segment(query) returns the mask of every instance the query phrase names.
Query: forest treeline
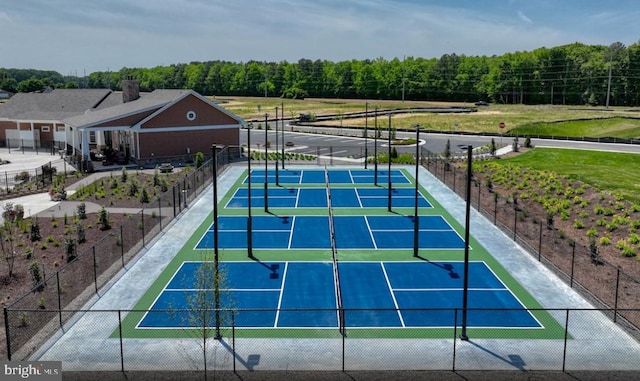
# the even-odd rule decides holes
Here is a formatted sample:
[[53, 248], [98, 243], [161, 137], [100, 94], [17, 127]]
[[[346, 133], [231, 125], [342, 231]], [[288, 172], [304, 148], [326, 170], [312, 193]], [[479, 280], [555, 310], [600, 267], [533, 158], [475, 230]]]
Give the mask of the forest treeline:
[[158, 89], [192, 89], [204, 95], [231, 96], [276, 96], [288, 98], [320, 97], [325, 98], [386, 99], [461, 101], [471, 102], [481, 100], [499, 103], [635, 106], [640, 105], [640, 41], [630, 46], [617, 42], [608, 46], [577, 43], [555, 47], [503, 54], [499, 56], [471, 56], [448, 54], [435, 58], [406, 57], [389, 60], [383, 58], [334, 62], [323, 60], [301, 59], [297, 62], [265, 62], [259, 61], [239, 62], [217, 61], [195, 62], [148, 68], [123, 68], [116, 72], [94, 72], [84, 77], [64, 76], [56, 72], [25, 69], [0, 69], [0, 89], [16, 92], [36, 91], [45, 86], [55, 87], [110, 88], [119, 90], [120, 80], [129, 77], [137, 78], [143, 91]]

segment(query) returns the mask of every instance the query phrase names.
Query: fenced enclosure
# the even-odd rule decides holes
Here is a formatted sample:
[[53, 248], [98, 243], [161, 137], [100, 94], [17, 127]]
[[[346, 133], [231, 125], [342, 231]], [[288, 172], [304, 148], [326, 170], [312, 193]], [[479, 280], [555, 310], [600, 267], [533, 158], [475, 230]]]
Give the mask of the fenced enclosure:
[[[301, 364], [312, 370], [419, 369], [457, 370], [468, 369], [533, 369], [556, 370], [585, 369], [626, 369], [638, 364], [638, 343], [634, 340], [619, 340], [624, 347], [616, 356], [594, 356], [594, 351], [604, 354], [610, 349], [611, 329], [623, 328], [636, 337], [640, 337], [637, 329], [640, 311], [625, 295], [637, 291], [640, 283], [617, 268], [611, 268], [602, 275], [604, 283], [610, 286], [604, 294], [587, 289], [594, 277], [586, 266], [594, 266], [589, 251], [574, 244], [567, 244], [566, 237], [552, 237], [554, 229], [537, 220], [526, 228], [520, 212], [505, 218], [496, 212], [510, 206], [508, 200], [495, 199], [477, 183], [470, 198], [475, 207], [542, 262], [556, 270], [574, 287], [603, 303], [601, 309], [546, 309], [563, 327], [564, 337], [550, 340], [523, 340], [510, 337], [473, 338], [468, 342], [460, 340], [457, 328], [446, 330], [444, 335], [427, 340], [413, 337], [373, 338], [362, 337], [361, 330], [345, 327], [343, 336], [336, 328], [334, 338], [316, 339], [290, 334], [289, 340], [236, 336], [236, 327], [232, 324], [225, 326], [222, 340], [208, 339], [209, 345], [217, 348], [206, 361], [210, 369], [282, 369], [282, 362]], [[108, 340], [86, 341], [83, 353], [97, 353], [105, 359], [95, 370], [128, 370], [157, 369], [157, 353], [169, 358], [164, 365], [173, 369], [200, 370], [204, 365], [198, 340], [181, 339], [167, 347], [166, 339], [148, 339], [147, 352], [141, 352], [132, 339], [122, 335], [122, 318], [131, 311], [120, 310], [82, 311], [78, 309], [90, 298], [98, 293], [117, 271], [123, 268], [137, 252], [161, 232], [169, 223], [195, 200], [210, 182], [214, 171], [209, 161], [135, 215], [124, 226], [114, 229], [114, 233], [79, 255], [78, 259], [45, 280], [42, 289], [25, 296], [4, 310], [9, 358], [20, 359], [28, 358], [41, 343], [61, 328], [66, 331], [76, 329], [74, 316], [91, 316], [92, 321], [109, 322]], [[463, 171], [446, 171], [444, 158], [422, 150], [420, 164], [463, 197], [465, 190]], [[352, 163], [318, 155], [309, 164], [315, 165]], [[45, 292], [47, 300], [57, 300], [58, 305], [44, 310], [37, 307], [37, 300]], [[573, 328], [596, 323], [589, 337], [578, 337]], [[219, 169], [231, 162], [229, 153], [222, 151], [218, 157]], [[81, 279], [83, 287], [69, 289], [66, 278]], [[461, 310], [448, 310], [454, 323]], [[70, 359], [79, 358], [71, 345], [68, 354]], [[297, 343], [310, 343], [315, 349], [310, 351]], [[322, 360], [318, 360], [316, 351], [323, 353]], [[559, 246], [548, 247], [549, 241]], [[257, 155], [255, 161], [265, 160]], [[379, 163], [382, 170], [387, 164]], [[611, 266], [605, 263], [597, 266]]]
[[[184, 178], [148, 204], [141, 204], [141, 212], [130, 214], [123, 224], [112, 228], [111, 233], [85, 250], [74, 254], [75, 258], [53, 274], [49, 274], [28, 293], [20, 297], [4, 308], [6, 329], [7, 356], [10, 360], [19, 349], [27, 350], [19, 358], [26, 358], [36, 347], [25, 344], [34, 340], [40, 343], [71, 318], [74, 314], [65, 310], [79, 308], [104, 287], [118, 271], [125, 267], [138, 252], [162, 232], [164, 228], [195, 200], [210, 183], [214, 172], [211, 159], [200, 167], [188, 173]], [[217, 169], [221, 170], [230, 163], [236, 150], [225, 148], [217, 153]], [[58, 326], [51, 327], [52, 315], [40, 308], [41, 300], [46, 300], [54, 308], [65, 311], [55, 316]], [[13, 315], [6, 312], [15, 309], [27, 310], [35, 308], [36, 313]], [[26, 333], [10, 329], [10, 327], [21, 327], [28, 321], [30, 330]], [[17, 318], [9, 322], [8, 318]]]
[[[525, 210], [522, 205], [516, 204], [509, 198], [499, 195], [492, 189], [473, 178], [470, 197], [471, 206], [502, 230], [535, 258], [553, 271], [571, 287], [575, 289], [593, 303], [609, 311], [611, 320], [627, 326], [632, 325], [634, 333], [640, 325], [640, 317], [636, 296], [640, 294], [640, 281], [618, 267], [604, 260], [595, 254], [592, 249], [568, 237], [560, 230], [547, 222], [547, 218], [534, 211]], [[423, 151], [423, 164], [426, 169], [454, 192], [464, 199], [466, 195], [466, 169], [457, 168], [449, 159], [435, 153]]]

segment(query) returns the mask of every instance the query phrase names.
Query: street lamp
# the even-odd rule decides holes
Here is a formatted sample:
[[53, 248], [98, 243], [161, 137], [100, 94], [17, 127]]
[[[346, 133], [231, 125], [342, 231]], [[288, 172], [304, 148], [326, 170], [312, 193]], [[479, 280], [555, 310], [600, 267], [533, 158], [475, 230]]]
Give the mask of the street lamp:
[[215, 339], [221, 339], [220, 328], [220, 305], [219, 282], [220, 279], [219, 274], [219, 238], [218, 217], [217, 194], [217, 149], [223, 147], [212, 143], [211, 147], [212, 155], [213, 177], [213, 215], [214, 237], [214, 279], [215, 313]]
[[469, 263], [469, 239], [470, 217], [470, 198], [471, 188], [470, 190], [472, 175], [472, 145], [458, 145], [459, 148], [467, 150], [467, 168], [466, 191], [466, 210], [465, 215], [464, 260], [463, 298], [462, 315], [462, 329], [460, 337], [461, 340], [468, 340], [467, 332], [467, 317], [468, 295], [468, 285]]
[[413, 256], [418, 258], [419, 254], [419, 216], [418, 212], [419, 190], [419, 174], [420, 152], [420, 135], [421, 125], [414, 125], [414, 129], [416, 130], [416, 152], [415, 179], [415, 184], [414, 207], [414, 245]]
[[248, 128], [248, 135], [247, 139], [248, 153], [248, 200], [247, 239], [247, 243], [248, 257], [253, 259], [252, 244], [252, 216], [251, 211], [252, 207], [251, 190], [251, 159], [252, 161], [251, 152], [251, 135], [252, 123], [249, 123]]

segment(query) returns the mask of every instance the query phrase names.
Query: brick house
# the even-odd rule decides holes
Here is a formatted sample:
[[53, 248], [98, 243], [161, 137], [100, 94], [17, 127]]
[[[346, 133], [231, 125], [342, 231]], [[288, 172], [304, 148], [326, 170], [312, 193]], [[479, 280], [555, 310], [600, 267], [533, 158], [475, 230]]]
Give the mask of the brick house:
[[[51, 94], [59, 93], [62, 97], [52, 98], [72, 100], [70, 92], [80, 92], [73, 97], [77, 102], [70, 102], [54, 105], [47, 104], [47, 109], [39, 111], [45, 115], [35, 117], [40, 106], [38, 94], [16, 94], [5, 106], [13, 102], [14, 98], [24, 98], [22, 103], [9, 109], [30, 110], [21, 114], [4, 113], [0, 106], [0, 140], [20, 130], [26, 137], [39, 135], [40, 140], [49, 139], [66, 147], [67, 153], [89, 170], [93, 170], [97, 154], [104, 152], [117, 152], [120, 158], [142, 166], [176, 158], [188, 158], [197, 152], [209, 153], [212, 143], [238, 147], [240, 139], [240, 128], [247, 123], [239, 117], [201, 95], [191, 90], [158, 90], [148, 93], [140, 93], [137, 81], [129, 79], [122, 82], [122, 94], [107, 90], [53, 90]], [[43, 123], [50, 125], [49, 134], [44, 136]]]

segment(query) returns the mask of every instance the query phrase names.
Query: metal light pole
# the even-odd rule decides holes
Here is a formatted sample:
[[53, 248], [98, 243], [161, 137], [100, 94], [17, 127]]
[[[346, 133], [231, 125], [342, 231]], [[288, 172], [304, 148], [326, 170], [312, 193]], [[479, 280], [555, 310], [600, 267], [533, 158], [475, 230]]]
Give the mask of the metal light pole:
[[414, 209], [414, 245], [413, 256], [418, 258], [419, 254], [419, 224], [418, 203], [419, 187], [418, 183], [419, 175], [420, 149], [419, 147], [420, 143], [420, 125], [415, 125], [414, 127], [416, 131], [416, 149], [415, 182]]
[[247, 243], [248, 257], [253, 259], [252, 244], [252, 215], [251, 211], [252, 207], [251, 190], [251, 159], [252, 161], [251, 152], [251, 132], [252, 126], [251, 122], [248, 126], [248, 139], [247, 143], [248, 147], [248, 206], [247, 232]]
[[388, 211], [391, 212], [392, 210], [392, 199], [391, 201], [392, 193], [391, 170], [391, 113], [389, 113], [388, 116]]
[[282, 169], [285, 169], [285, 140], [284, 115], [284, 103], [282, 100], [281, 105], [282, 125], [282, 142], [281, 146], [282, 154], [281, 161]]
[[378, 108], [377, 106], [375, 107], [374, 118], [375, 129], [374, 136], [374, 185], [377, 186], [378, 184], [378, 164], [377, 143], [378, 130], [377, 117]]
[[275, 166], [276, 186], [279, 186], [279, 180], [278, 161], [277, 157], [278, 151], [278, 142], [279, 144], [278, 135], [278, 108], [276, 105], [275, 110], [275, 140], [276, 144], [275, 146], [276, 158], [274, 162]]
[[215, 308], [215, 339], [221, 339], [220, 328], [220, 305], [219, 282], [220, 279], [219, 274], [219, 238], [218, 217], [217, 194], [217, 152], [218, 146], [212, 143], [211, 147], [212, 155], [213, 177], [213, 215], [214, 237], [214, 286]]
[[365, 132], [364, 136], [365, 140], [365, 144], [364, 159], [365, 157], [364, 164], [364, 169], [367, 169], [368, 153], [368, 140], [367, 142], [368, 136], [368, 102], [366, 102], [365, 105], [365, 128], [364, 132]]
[[264, 211], [268, 213], [268, 199], [267, 195], [268, 191], [268, 130], [267, 125], [268, 119], [268, 115], [269, 114], [265, 113], [265, 122], [264, 126], [265, 132], [265, 140], [264, 144], [265, 148], [265, 163], [264, 186]]
[[472, 148], [471, 144], [466, 146], [460, 146], [458, 147], [467, 149], [468, 156], [467, 157], [467, 168], [466, 191], [466, 203], [465, 226], [465, 233], [464, 242], [465, 246], [464, 251], [464, 270], [463, 293], [462, 320], [462, 329], [460, 337], [461, 340], [468, 340], [467, 331], [467, 315], [468, 297], [469, 253], [469, 239], [470, 217], [470, 202], [472, 171]]

